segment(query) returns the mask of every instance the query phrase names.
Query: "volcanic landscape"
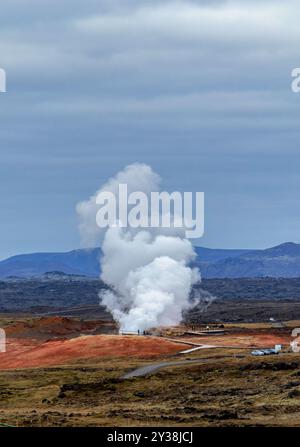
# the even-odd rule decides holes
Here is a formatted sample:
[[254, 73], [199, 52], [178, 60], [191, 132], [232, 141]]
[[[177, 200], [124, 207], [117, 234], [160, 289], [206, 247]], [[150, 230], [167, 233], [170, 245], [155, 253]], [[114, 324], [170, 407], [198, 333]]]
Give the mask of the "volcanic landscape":
[[[257, 288], [245, 280], [236, 282], [222, 280], [224, 285], [222, 289], [226, 296], [217, 296], [208, 308], [197, 307], [185, 314], [181, 324], [173, 327], [156, 327], [144, 334], [122, 335], [113, 319], [98, 302], [99, 281], [66, 278], [52, 279], [21, 280], [12, 279], [1, 285], [2, 303], [13, 303], [13, 308], [5, 307], [0, 315], [0, 327], [5, 328], [7, 339], [7, 351], [0, 354], [0, 423], [13, 426], [131, 426], [142, 425], [163, 426], [167, 425], [182, 426], [300, 425], [300, 357], [290, 346], [292, 329], [299, 326], [297, 292], [291, 300], [291, 290], [270, 279], [276, 299], [272, 300], [267, 296], [252, 297], [248, 295]], [[281, 352], [275, 355], [256, 357], [251, 354], [254, 349], [271, 348], [281, 344]], [[215, 283], [211, 280], [202, 285], [212, 293]], [[286, 317], [283, 322], [277, 316], [281, 314]], [[233, 298], [243, 295], [242, 287], [246, 298]], [[266, 281], [257, 281], [265, 287]], [[64, 296], [68, 296], [68, 303], [64, 302]]]

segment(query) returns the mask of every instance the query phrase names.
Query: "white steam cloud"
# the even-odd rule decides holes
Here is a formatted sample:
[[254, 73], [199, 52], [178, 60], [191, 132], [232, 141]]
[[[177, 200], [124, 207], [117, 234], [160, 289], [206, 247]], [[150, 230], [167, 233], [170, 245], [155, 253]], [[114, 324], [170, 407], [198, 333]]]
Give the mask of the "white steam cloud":
[[[179, 323], [182, 318], [182, 312], [197, 304], [199, 298], [190, 299], [190, 295], [193, 285], [201, 281], [198, 269], [190, 267], [190, 263], [196, 257], [191, 243], [186, 239], [170, 234], [159, 234], [150, 230], [133, 231], [129, 229], [110, 228], [102, 235], [103, 230], [97, 227], [96, 216], [98, 209], [96, 202], [97, 193], [87, 201], [78, 204], [77, 209], [80, 220], [80, 230], [82, 238], [85, 244], [90, 245], [103, 238], [102, 248], [103, 254], [101, 261], [101, 279], [109, 286], [109, 290], [101, 295], [101, 303], [106, 306], [120, 326], [120, 330], [137, 331], [143, 331], [153, 327], [174, 325]], [[134, 164], [127, 167], [104, 185], [99, 191], [109, 191], [118, 194], [119, 183], [128, 184], [128, 192], [141, 191], [149, 195], [153, 191], [159, 191], [160, 178], [149, 166], [142, 164]]]
[[81, 202], [77, 205], [76, 209], [80, 219], [79, 229], [83, 246], [93, 246], [98, 243], [101, 243], [104, 235], [103, 231], [104, 230], [97, 226], [96, 219], [96, 215], [99, 207], [96, 203], [96, 198], [99, 193], [104, 192], [113, 192], [118, 201], [119, 189], [119, 184], [127, 184], [128, 194], [137, 191], [141, 191], [150, 196], [151, 191], [159, 191], [161, 178], [153, 171], [151, 167], [145, 164], [136, 163], [127, 166], [114, 177], [110, 179], [93, 195], [86, 201]]

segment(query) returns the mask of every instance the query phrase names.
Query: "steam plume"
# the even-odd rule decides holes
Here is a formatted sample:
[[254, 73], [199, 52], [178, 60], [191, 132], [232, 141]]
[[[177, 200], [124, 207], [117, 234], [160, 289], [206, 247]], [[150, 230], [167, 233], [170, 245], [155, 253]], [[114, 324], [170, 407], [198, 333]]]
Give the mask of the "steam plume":
[[[135, 231], [116, 228], [109, 228], [102, 236], [101, 229], [96, 226], [97, 207], [96, 194], [87, 201], [80, 203], [77, 207], [77, 211], [80, 218], [80, 231], [84, 242], [90, 244], [103, 239], [102, 247], [103, 255], [101, 262], [101, 278], [110, 288], [100, 297], [102, 302], [112, 314], [122, 330], [142, 331], [152, 327], [175, 325], [181, 321], [182, 313], [199, 302], [199, 297], [191, 301], [190, 294], [193, 285], [200, 281], [200, 274], [197, 268], [190, 268], [190, 263], [196, 257], [191, 243], [188, 240], [173, 234], [157, 234], [157, 231]], [[104, 185], [99, 191], [112, 191], [117, 196], [119, 183], [127, 183], [129, 193], [138, 190], [150, 195], [151, 191], [159, 191], [160, 177], [147, 165], [134, 164], [127, 167]]]

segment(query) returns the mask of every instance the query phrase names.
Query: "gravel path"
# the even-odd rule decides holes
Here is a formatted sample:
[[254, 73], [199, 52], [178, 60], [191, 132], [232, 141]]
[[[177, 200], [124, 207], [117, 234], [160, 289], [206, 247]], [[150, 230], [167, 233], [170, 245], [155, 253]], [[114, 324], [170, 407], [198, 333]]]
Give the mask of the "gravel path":
[[206, 361], [205, 359], [194, 359], [192, 360], [186, 360], [174, 362], [164, 362], [153, 364], [138, 368], [128, 373], [121, 377], [123, 379], [127, 379], [137, 377], [142, 377], [155, 372], [161, 369], [162, 368], [172, 366], [177, 366], [193, 363], [202, 363]]

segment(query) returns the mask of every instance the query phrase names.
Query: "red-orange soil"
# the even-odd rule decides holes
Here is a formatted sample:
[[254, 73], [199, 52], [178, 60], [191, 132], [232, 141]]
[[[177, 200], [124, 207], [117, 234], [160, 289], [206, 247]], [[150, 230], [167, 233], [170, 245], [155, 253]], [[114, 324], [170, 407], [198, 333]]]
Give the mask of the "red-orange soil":
[[82, 321], [78, 319], [73, 319], [65, 317], [55, 317], [44, 317], [37, 319], [33, 319], [29, 321], [18, 321], [9, 325], [9, 326], [5, 328], [7, 336], [24, 338], [28, 337], [33, 339], [51, 338], [59, 336], [71, 336], [75, 334], [80, 334], [81, 332], [88, 333], [92, 333], [98, 330], [105, 332], [117, 330], [114, 322], [101, 320], [95, 321]]
[[15, 339], [8, 339], [7, 348], [7, 353], [0, 353], [0, 369], [7, 369], [37, 367], [60, 365], [72, 362], [77, 360], [100, 357], [130, 357], [143, 358], [169, 354], [173, 354], [182, 350], [182, 345], [175, 343], [156, 337], [105, 335], [95, 335], [91, 336], [84, 336], [71, 339], [61, 340], [53, 340], [42, 343], [35, 341], [29, 342], [29, 340]]
[[180, 341], [190, 341], [196, 344], [211, 345], [218, 347], [255, 348], [272, 347], [276, 344], [289, 345], [291, 340], [289, 329], [281, 331], [245, 329], [241, 331], [234, 330], [218, 336], [197, 336], [173, 337], [172, 342], [162, 337], [146, 336], [127, 336], [113, 335], [116, 331], [116, 324], [110, 321], [82, 321], [75, 319], [60, 317], [48, 317], [23, 321], [18, 321], [9, 325], [5, 328], [7, 336], [7, 353], [0, 353], [0, 369], [6, 369], [40, 367], [69, 364], [84, 359], [128, 357], [137, 358], [147, 358], [175, 354], [188, 349], [187, 345], [180, 344]]

